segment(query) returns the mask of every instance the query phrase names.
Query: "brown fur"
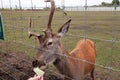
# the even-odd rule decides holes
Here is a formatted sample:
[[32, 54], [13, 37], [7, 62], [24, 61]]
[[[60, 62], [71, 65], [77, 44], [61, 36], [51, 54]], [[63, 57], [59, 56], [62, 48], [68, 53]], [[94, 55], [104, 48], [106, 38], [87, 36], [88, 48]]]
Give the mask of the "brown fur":
[[[54, 65], [60, 70], [61, 73], [66, 74], [68, 75], [66, 76], [68, 76], [75, 79], [75, 80], [79, 80], [85, 76], [83, 75], [87, 75], [86, 74], [91, 72], [95, 67], [94, 62], [95, 64], [96, 58], [96, 48], [94, 42], [90, 41], [92, 40], [86, 39], [86, 40], [84, 39], [82, 40], [80, 40], [77, 44], [75, 48], [69, 53], [65, 50], [65, 47], [64, 49], [62, 45], [61, 48], [63, 51], [63, 53], [67, 55], [67, 57], [62, 57], [61, 59], [63, 60], [59, 60], [62, 62], [58, 62]], [[86, 60], [87, 62], [83, 62], [82, 60]], [[89, 62], [91, 62], [89, 64], [88, 61]], [[90, 64], [91, 63], [93, 63], [91, 64]], [[66, 71], [63, 71], [64, 70]]]
[[60, 42], [61, 38], [62, 37], [68, 32], [71, 21], [71, 19], [69, 20], [64, 24], [61, 27], [58, 31], [57, 34], [52, 33], [52, 31], [51, 24], [55, 8], [55, 4], [54, 0], [47, 0], [51, 2], [51, 11], [49, 17], [47, 28], [44, 32], [45, 34], [46, 35], [42, 35], [32, 32], [31, 27], [31, 17], [30, 20], [28, 31], [29, 33], [29, 39], [32, 36], [34, 36], [38, 38], [40, 45], [38, 49], [38, 52], [36, 56], [34, 61], [33, 62], [33, 67], [41, 67], [39, 68], [43, 69], [50, 65], [50, 64], [54, 64], [60, 72], [60, 73], [65, 75], [75, 80], [82, 80], [87, 73], [91, 73], [91, 78], [94, 80], [94, 70], [95, 66], [94, 64], [96, 60], [96, 48], [94, 42], [88, 39], [84, 39], [79, 41], [74, 49], [69, 53]]

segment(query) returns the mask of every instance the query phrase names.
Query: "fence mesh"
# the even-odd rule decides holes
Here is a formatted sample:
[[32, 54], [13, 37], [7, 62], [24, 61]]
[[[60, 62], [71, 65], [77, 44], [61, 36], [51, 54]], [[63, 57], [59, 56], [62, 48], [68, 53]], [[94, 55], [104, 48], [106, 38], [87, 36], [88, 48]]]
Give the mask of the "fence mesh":
[[[66, 48], [70, 51], [74, 48], [76, 44], [80, 39], [87, 38], [92, 40], [96, 43], [97, 49], [97, 59], [95, 65], [96, 65], [95, 76], [96, 80], [119, 80], [120, 72], [120, 53], [119, 55], [120, 49], [120, 22], [119, 24], [120, 18], [120, 14], [119, 12], [120, 10], [118, 6], [117, 9], [115, 5], [110, 7], [98, 7], [88, 6], [89, 1], [85, 0], [84, 1], [84, 2], [80, 2], [79, 0], [67, 2], [64, 0], [60, 0], [60, 4], [56, 4], [57, 6], [53, 20], [52, 27], [54, 32], [56, 32], [61, 26], [64, 23], [71, 17], [72, 21], [69, 32], [67, 34], [63, 39], [62, 37], [62, 41]], [[31, 61], [24, 59], [27, 58], [19, 55], [21, 54], [25, 54], [32, 58], [34, 57], [37, 51], [38, 42], [36, 38], [33, 38], [29, 39], [28, 36], [28, 31], [29, 16], [31, 16], [32, 20], [32, 25], [33, 31], [38, 33], [42, 33], [42, 30], [44, 30], [48, 19], [49, 13], [49, 3], [46, 3], [42, 4], [42, 2], [39, 3], [45, 7], [43, 7], [35, 5], [34, 1], [29, 1], [31, 7], [23, 7], [22, 4], [25, 1], [19, 0], [19, 6], [15, 5], [15, 7], [12, 7], [14, 4], [12, 0], [10, 0], [9, 7], [7, 3], [6, 6], [3, 0], [1, 0], [1, 7], [0, 11], [2, 15], [3, 19], [5, 38], [5, 40], [0, 40], [0, 80], [25, 80], [22, 78], [17, 78], [23, 75], [27, 75], [27, 78], [33, 75], [28, 73], [26, 73], [17, 67], [18, 68], [14, 68], [15, 61], [19, 61], [21, 60], [24, 62], [28, 62], [30, 67]], [[47, 70], [53, 73], [60, 74], [52, 68], [51, 68]], [[11, 61], [11, 56], [15, 57], [15, 60]], [[15, 76], [13, 72], [17, 73], [21, 73], [19, 75]], [[2, 56], [7, 56], [8, 61], [4, 61], [6, 58]], [[73, 3], [75, 4], [77, 1], [77, 6], [73, 6]], [[10, 78], [5, 78], [5, 76], [7, 76]], [[85, 4], [81, 6], [81, 3]], [[66, 18], [65, 14], [66, 12], [67, 16]], [[13, 71], [10, 71], [11, 67]], [[20, 62], [21, 65], [25, 65], [23, 64]], [[75, 80], [73, 79], [69, 78], [71, 79], [69, 80]], [[62, 55], [60, 56], [64, 56], [66, 55]], [[71, 57], [75, 59], [77, 58]], [[85, 61], [89, 63], [91, 62]], [[25, 67], [27, 66], [23, 66], [21, 67]], [[15, 54], [19, 53], [18, 55]], [[114, 77], [111, 76], [114, 75]], [[10, 73], [12, 72], [13, 74]], [[2, 74], [4, 73], [5, 75]]]

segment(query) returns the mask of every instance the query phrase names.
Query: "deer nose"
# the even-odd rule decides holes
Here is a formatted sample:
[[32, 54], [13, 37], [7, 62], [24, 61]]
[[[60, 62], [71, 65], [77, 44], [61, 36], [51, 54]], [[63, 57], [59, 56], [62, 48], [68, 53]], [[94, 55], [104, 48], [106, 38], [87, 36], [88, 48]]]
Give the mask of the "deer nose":
[[38, 67], [45, 66], [46, 65], [44, 61], [40, 60], [41, 61], [35, 60], [32, 62], [32, 66], [34, 67]]
[[34, 67], [37, 67], [38, 65], [38, 60], [34, 60], [32, 63], [33, 68]]

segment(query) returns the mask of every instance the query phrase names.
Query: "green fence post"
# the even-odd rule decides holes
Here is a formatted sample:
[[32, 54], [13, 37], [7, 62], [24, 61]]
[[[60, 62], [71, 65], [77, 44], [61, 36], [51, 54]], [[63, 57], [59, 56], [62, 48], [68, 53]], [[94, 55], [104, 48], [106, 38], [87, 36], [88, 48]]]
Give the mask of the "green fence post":
[[4, 40], [4, 35], [3, 28], [2, 17], [0, 12], [0, 39]]

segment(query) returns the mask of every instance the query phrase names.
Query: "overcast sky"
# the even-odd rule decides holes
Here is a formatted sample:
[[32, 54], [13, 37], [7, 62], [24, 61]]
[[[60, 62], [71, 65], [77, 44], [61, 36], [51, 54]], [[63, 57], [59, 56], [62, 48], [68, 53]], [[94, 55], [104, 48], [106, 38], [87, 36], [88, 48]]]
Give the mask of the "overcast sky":
[[[59, 0], [55, 0], [57, 6], [61, 6], [63, 2], [64, 1], [65, 1], [65, 6], [84, 6], [85, 4], [85, 0]], [[11, 1], [11, 5], [12, 7], [19, 6], [19, 0], [0, 0], [0, 9], [2, 6], [2, 4], [4, 8], [9, 7], [10, 7], [10, 3]], [[109, 3], [113, 1], [111, 0], [87, 0], [87, 4], [90, 5], [97, 5], [102, 3], [100, 2], [104, 2], [102, 1], [107, 2]], [[32, 0], [34, 6], [38, 7], [42, 7], [46, 6], [46, 2], [45, 4], [44, 0]], [[31, 7], [31, 0], [20, 0], [21, 2], [21, 6], [24, 7]], [[49, 3], [48, 4], [49, 6]]]

